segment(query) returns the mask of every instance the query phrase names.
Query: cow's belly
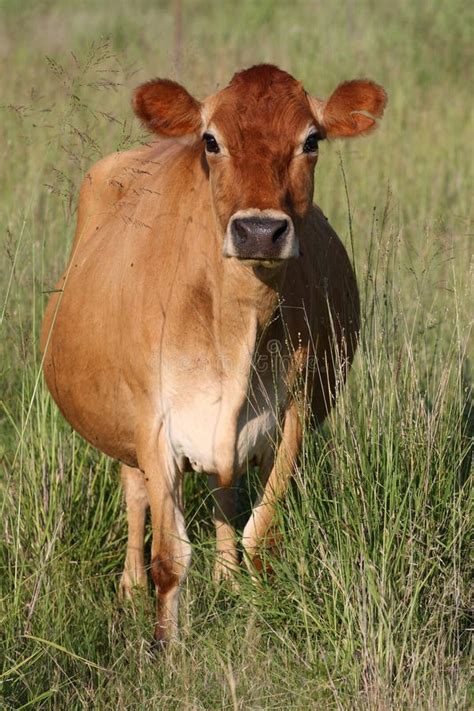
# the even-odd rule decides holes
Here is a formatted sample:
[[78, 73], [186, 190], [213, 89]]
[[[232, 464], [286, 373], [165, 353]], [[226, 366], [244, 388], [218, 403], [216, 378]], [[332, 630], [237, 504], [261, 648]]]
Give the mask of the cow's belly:
[[250, 462], [259, 462], [268, 450], [273, 448], [278, 432], [278, 398], [267, 395], [255, 401], [247, 401], [237, 412], [235, 408], [225, 404], [225, 400], [201, 397], [190, 400], [182, 407], [171, 407], [165, 417], [165, 425], [169, 449], [179, 467], [183, 466], [184, 460], [188, 460], [195, 471], [213, 474], [221, 474], [223, 470], [232, 470], [235, 477], [245, 472]]

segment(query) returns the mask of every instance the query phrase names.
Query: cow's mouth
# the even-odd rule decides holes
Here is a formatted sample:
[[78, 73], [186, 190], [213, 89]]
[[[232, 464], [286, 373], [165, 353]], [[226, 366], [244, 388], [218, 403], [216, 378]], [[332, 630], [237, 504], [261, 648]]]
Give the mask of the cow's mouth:
[[240, 262], [246, 266], [253, 267], [262, 267], [266, 269], [275, 269], [282, 266], [286, 263], [287, 259], [267, 259], [245, 258], [239, 258], [239, 262]]
[[283, 212], [274, 210], [240, 210], [230, 217], [223, 246], [223, 253], [225, 257], [232, 257], [252, 266], [263, 266], [267, 268], [275, 268], [280, 263], [299, 255], [299, 247], [291, 218]]

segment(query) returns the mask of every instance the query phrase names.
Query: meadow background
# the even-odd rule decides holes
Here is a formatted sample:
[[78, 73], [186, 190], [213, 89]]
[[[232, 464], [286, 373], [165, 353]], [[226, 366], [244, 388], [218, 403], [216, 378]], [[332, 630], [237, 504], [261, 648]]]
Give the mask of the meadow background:
[[[473, 3], [465, 1], [359, 0], [330, 3], [319, 0], [124, 1], [0, 0], [1, 302], [1, 500], [0, 617], [2, 708], [257, 709], [460, 709], [469, 707], [470, 577], [468, 543], [472, 515], [470, 333], [472, 310], [472, 227], [470, 201], [473, 156], [472, 73]], [[321, 146], [314, 195], [354, 257], [362, 299], [363, 326], [360, 349], [347, 387], [328, 423], [319, 431], [307, 433], [303, 459], [278, 520], [284, 543], [281, 559], [272, 561], [277, 575], [255, 588], [243, 571], [239, 593], [218, 589], [209, 581], [214, 549], [206, 481], [193, 474], [186, 482], [186, 504], [194, 562], [182, 596], [182, 635], [166, 661], [150, 653], [152, 594], [124, 609], [117, 604], [116, 593], [125, 551], [126, 527], [116, 464], [95, 452], [68, 428], [49, 398], [41, 376], [37, 333], [48, 294], [65, 264], [74, 229], [77, 192], [86, 167], [107, 153], [132, 147], [145, 138], [129, 107], [132, 87], [156, 75], [180, 79], [199, 99], [225, 85], [235, 70], [263, 61], [276, 63], [297, 77], [315, 96], [326, 97], [344, 78], [371, 77], [386, 87], [390, 101], [379, 131], [370, 138]], [[249, 504], [246, 484], [242, 484], [242, 510]], [[181, 22], [176, 22], [176, 6], [181, 4]]]

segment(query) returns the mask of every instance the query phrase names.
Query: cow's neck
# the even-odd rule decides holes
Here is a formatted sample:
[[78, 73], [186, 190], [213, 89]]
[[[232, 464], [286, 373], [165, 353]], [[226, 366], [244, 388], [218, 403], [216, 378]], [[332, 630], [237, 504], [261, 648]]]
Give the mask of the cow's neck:
[[215, 344], [219, 356], [223, 360], [225, 372], [227, 366], [233, 376], [238, 375], [242, 388], [249, 379], [253, 361], [264, 331], [274, 316], [280, 300], [279, 286], [284, 275], [282, 273], [264, 280], [258, 277], [252, 268], [246, 267], [232, 259], [222, 260], [219, 271], [219, 280], [215, 305], [219, 312], [219, 316], [216, 320]]

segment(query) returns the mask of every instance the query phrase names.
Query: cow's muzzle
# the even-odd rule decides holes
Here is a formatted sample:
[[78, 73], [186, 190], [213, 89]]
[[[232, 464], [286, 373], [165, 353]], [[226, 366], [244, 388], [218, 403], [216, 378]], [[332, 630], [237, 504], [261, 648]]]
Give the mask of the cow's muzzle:
[[237, 211], [229, 220], [223, 247], [223, 253], [225, 257], [233, 257], [243, 261], [257, 264], [262, 262], [275, 265], [282, 261], [299, 255], [299, 246], [296, 237], [293, 223], [288, 214], [275, 210], [257, 210], [253, 209]]

